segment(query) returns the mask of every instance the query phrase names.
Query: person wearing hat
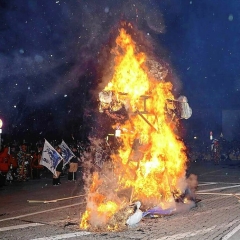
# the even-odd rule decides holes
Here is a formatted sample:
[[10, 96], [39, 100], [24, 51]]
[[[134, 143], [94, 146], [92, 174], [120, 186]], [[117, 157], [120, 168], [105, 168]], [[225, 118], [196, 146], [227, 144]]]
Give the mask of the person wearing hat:
[[[58, 165], [57, 164], [56, 170], [56, 174], [57, 175], [53, 174], [53, 186], [57, 186], [61, 184], [60, 180], [60, 176], [62, 172], [63, 166], [63, 161], [62, 159]], [[62, 149], [58, 146], [55, 148], [57, 152], [61, 155], [62, 155]]]
[[42, 178], [40, 176], [41, 172], [44, 168], [44, 166], [40, 164], [41, 157], [42, 155], [43, 147], [42, 145], [38, 145], [37, 148], [38, 149], [34, 152], [31, 163], [32, 177], [34, 179], [38, 179]]
[[13, 179], [14, 180], [18, 179], [17, 178], [18, 161], [17, 155], [18, 151], [17, 150], [17, 146], [12, 145], [10, 148], [10, 161], [9, 159], [10, 168]]
[[77, 147], [75, 146], [73, 146], [72, 149], [71, 149], [75, 156], [71, 159], [69, 163], [68, 178], [69, 181], [76, 181], [77, 179], [78, 164], [79, 160], [79, 155], [77, 149]]
[[4, 147], [0, 152], [0, 187], [5, 185], [5, 183], [8, 171], [9, 171], [9, 158], [8, 147]]
[[29, 179], [29, 158], [30, 154], [27, 153], [27, 145], [24, 143], [23, 143], [20, 148], [20, 150], [17, 155], [18, 167], [18, 181], [25, 181]]

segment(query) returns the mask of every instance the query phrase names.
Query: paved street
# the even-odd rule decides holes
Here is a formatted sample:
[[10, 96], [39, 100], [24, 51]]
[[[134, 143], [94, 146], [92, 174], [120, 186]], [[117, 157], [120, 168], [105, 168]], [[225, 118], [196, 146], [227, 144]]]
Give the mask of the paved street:
[[[223, 162], [219, 165], [207, 162], [196, 162], [191, 164], [189, 168], [189, 172], [198, 174], [199, 186], [197, 198], [201, 200], [196, 207], [190, 210], [169, 216], [165, 216], [157, 218], [143, 218], [138, 227], [121, 232], [93, 233], [79, 230], [79, 215], [85, 211], [85, 204], [83, 187], [81, 183], [68, 182], [65, 176], [61, 179], [63, 185], [56, 187], [51, 186], [51, 176], [44, 176], [39, 180], [31, 180], [28, 182], [10, 184], [0, 189], [0, 238], [9, 240], [18, 239], [43, 239], [47, 240], [54, 239], [132, 239], [170, 240], [181, 239], [207, 240], [216, 239], [229, 240], [240, 239], [240, 201], [240, 162], [237, 161]], [[44, 203], [43, 200], [53, 200], [67, 198], [59, 201]], [[43, 202], [33, 202], [37, 200]]]

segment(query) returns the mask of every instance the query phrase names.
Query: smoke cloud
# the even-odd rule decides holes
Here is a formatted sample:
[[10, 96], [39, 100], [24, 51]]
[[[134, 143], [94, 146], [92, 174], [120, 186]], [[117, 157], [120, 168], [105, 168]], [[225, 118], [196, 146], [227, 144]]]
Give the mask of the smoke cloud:
[[[30, 128], [39, 133], [45, 132], [52, 127], [57, 130], [67, 124], [75, 125], [69, 122], [83, 122], [84, 107], [85, 109], [91, 96], [90, 90], [96, 85], [96, 69], [102, 49], [107, 46], [111, 33], [121, 20], [133, 22], [139, 30], [145, 32], [146, 36], [150, 38], [163, 33], [165, 30], [163, 17], [156, 1], [119, 1], [115, 2], [108, 0], [99, 2], [91, 0], [69, 2], [65, 1], [52, 1], [44, 0], [40, 2], [35, 0], [28, 1], [22, 0], [5, 1], [0, 2], [1, 27], [0, 32], [0, 100], [1, 104], [0, 112], [5, 124], [5, 132], [20, 134], [28, 132]], [[44, 122], [47, 129], [41, 129]]]

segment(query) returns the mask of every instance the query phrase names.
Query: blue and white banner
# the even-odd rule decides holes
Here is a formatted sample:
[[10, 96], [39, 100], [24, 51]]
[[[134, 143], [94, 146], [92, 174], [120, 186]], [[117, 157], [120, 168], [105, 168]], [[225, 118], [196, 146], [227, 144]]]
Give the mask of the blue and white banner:
[[45, 140], [44, 146], [41, 159], [40, 162], [40, 164], [44, 166], [50, 170], [55, 176], [56, 174], [56, 170], [57, 166], [63, 159], [61, 155], [55, 150], [47, 140]]
[[59, 146], [62, 150], [63, 163], [63, 167], [64, 166], [74, 157], [76, 156], [74, 154], [68, 146], [64, 141], [63, 139], [62, 142]]

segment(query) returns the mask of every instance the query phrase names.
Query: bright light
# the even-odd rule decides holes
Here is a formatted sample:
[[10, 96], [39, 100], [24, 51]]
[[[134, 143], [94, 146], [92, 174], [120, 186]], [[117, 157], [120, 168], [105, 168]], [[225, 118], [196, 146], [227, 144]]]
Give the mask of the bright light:
[[0, 118], [0, 128], [2, 128], [3, 124], [3, 122]]
[[197, 139], [196, 135], [195, 137], [194, 135], [194, 139]]

